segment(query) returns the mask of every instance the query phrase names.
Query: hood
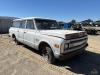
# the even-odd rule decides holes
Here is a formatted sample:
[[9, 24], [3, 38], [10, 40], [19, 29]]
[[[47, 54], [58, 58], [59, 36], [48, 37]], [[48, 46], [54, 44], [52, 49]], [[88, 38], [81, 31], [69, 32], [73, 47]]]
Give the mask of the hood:
[[73, 34], [71, 35], [76, 34], [80, 34], [80, 33], [85, 31], [81, 31], [69, 30], [40, 30], [40, 32], [41, 34], [53, 36], [63, 38], [67, 38], [64, 36], [69, 35], [70, 35]]

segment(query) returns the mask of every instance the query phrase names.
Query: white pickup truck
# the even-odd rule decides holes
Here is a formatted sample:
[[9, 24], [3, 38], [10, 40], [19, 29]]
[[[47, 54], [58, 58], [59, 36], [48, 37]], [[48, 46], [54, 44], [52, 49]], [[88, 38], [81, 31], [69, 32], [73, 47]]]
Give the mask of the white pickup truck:
[[16, 44], [18, 44], [22, 43], [31, 47], [37, 50], [40, 50], [41, 51], [44, 58], [48, 63], [53, 63], [55, 62], [55, 58], [62, 60], [72, 57], [83, 52], [87, 46], [88, 44], [87, 45], [88, 36], [87, 38], [87, 33], [83, 31], [68, 30], [64, 30], [60, 28], [56, 20], [48, 19], [44, 18], [40, 18], [33, 17], [29, 18], [16, 19], [13, 21], [13, 25], [12, 26], [9, 30], [9, 34], [14, 40]]

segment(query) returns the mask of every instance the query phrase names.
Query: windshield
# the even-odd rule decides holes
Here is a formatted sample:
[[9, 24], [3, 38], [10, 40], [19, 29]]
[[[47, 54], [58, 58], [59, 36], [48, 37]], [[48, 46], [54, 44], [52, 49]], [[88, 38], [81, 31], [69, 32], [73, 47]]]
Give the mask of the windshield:
[[43, 30], [58, 29], [61, 29], [58, 24], [55, 20], [47, 20], [35, 19], [36, 25], [38, 29]]

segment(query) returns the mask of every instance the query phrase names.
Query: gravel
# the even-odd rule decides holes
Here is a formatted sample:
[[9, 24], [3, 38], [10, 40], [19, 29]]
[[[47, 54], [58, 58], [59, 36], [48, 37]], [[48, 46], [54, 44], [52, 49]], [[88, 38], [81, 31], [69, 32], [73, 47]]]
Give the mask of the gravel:
[[62, 61], [57, 60], [55, 64], [49, 64], [46, 62], [45, 61], [39, 52], [40, 51], [37, 51], [31, 48], [24, 45], [16, 45], [12, 40], [9, 36], [8, 38], [8, 34], [0, 34], [0, 75], [94, 75], [92, 74], [100, 75], [100, 45], [99, 47], [100, 43], [100, 37], [99, 35], [93, 36], [88, 35], [89, 39], [88, 41], [89, 45], [86, 49], [85, 53], [81, 55], [75, 57], [68, 60]]

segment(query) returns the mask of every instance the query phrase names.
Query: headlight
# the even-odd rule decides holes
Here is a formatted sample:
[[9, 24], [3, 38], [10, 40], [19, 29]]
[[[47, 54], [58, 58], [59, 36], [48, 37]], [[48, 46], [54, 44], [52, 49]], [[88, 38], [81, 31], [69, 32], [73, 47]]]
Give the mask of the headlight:
[[68, 43], [65, 43], [64, 46], [64, 50], [68, 49]]
[[67, 43], [62, 43], [61, 46], [61, 53], [64, 53], [66, 49], [67, 51], [69, 44]]

